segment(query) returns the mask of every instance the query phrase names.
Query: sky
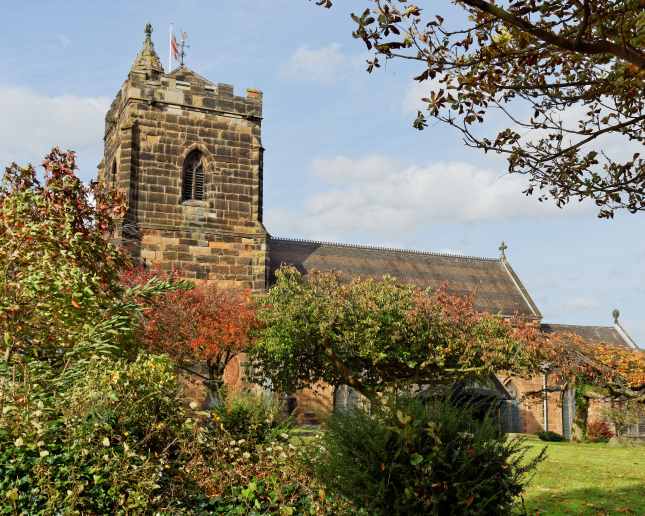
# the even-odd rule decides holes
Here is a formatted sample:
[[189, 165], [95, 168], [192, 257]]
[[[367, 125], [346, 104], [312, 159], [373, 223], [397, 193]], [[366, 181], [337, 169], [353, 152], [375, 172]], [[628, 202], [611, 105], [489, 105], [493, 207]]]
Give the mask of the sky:
[[[504, 161], [465, 147], [459, 135], [450, 128], [435, 124], [420, 133], [411, 124], [427, 88], [411, 80], [419, 71], [406, 63], [390, 62], [374, 74], [365, 73], [366, 52], [360, 41], [352, 39], [350, 11], [365, 8], [366, 1], [338, 2], [334, 9], [325, 10], [306, 0], [114, 0], [108, 1], [34, 0], [1, 4], [0, 61], [0, 163], [38, 161], [54, 145], [78, 151], [81, 178], [93, 178], [102, 153], [103, 118], [143, 42], [145, 22], [153, 23], [155, 47], [167, 68], [169, 23], [189, 34], [186, 65], [212, 81], [231, 84], [240, 95], [250, 86], [264, 92], [263, 142], [266, 149], [264, 165], [265, 224], [271, 235], [495, 257], [502, 239], [508, 245], [507, 256], [548, 323], [611, 325], [613, 308], [619, 308], [621, 325], [645, 348], [645, 214], [618, 214], [613, 221], [599, 220], [593, 205], [575, 202], [562, 210], [522, 194], [526, 178], [507, 175]], [[446, 14], [456, 16], [444, 0], [432, 3]], [[621, 141], [609, 141], [602, 144], [621, 151]]]

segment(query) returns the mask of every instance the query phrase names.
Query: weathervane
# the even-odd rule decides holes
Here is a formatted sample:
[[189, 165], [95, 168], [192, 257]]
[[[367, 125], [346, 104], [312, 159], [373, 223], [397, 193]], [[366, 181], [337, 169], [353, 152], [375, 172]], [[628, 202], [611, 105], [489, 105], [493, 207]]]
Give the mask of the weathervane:
[[145, 36], [147, 41], [151, 41], [151, 37], [153, 30], [151, 23], [147, 23], [145, 26]]
[[180, 32], [180, 42], [178, 42], [174, 33], [174, 27], [171, 23], [170, 29], [169, 70], [172, 68], [172, 63], [173, 59], [179, 62], [182, 67], [184, 66], [184, 60], [186, 53], [186, 49], [191, 47], [186, 43], [188, 36], [186, 32]]

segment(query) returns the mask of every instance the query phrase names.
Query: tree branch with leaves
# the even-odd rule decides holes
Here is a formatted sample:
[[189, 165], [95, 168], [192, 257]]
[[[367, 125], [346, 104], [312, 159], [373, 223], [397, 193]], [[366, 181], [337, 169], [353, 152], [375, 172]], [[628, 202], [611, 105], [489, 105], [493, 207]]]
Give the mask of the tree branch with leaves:
[[[427, 85], [428, 94], [422, 99], [427, 109], [418, 112], [413, 126], [421, 130], [428, 126], [429, 117], [459, 130], [467, 146], [506, 156], [509, 173], [525, 174], [528, 178], [527, 195], [538, 194], [540, 200], [552, 199], [561, 208], [572, 200], [590, 199], [599, 207], [598, 217], [611, 218], [618, 209], [633, 213], [645, 211], [645, 163], [641, 155], [645, 137], [645, 13], [643, 0], [520, 0], [500, 2], [481, 0], [458, 0], [452, 3], [466, 15], [445, 17], [428, 14], [430, 0], [426, 8], [401, 0], [363, 0], [367, 7], [359, 14], [351, 14], [356, 26], [353, 36], [363, 42], [372, 55], [367, 64], [370, 73], [380, 67], [383, 60], [413, 62], [420, 66], [415, 80]], [[496, 128], [495, 117], [500, 112], [511, 122], [509, 127]], [[332, 8], [333, 0], [316, 0], [317, 5]], [[634, 150], [622, 152], [627, 145]]]

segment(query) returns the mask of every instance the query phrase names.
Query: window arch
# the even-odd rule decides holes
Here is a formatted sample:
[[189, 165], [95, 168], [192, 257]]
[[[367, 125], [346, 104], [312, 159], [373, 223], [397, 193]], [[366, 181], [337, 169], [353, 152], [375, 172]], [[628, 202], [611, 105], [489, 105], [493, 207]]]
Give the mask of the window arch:
[[186, 156], [184, 161], [182, 177], [182, 201], [193, 200], [203, 200], [204, 196], [204, 160], [201, 151], [195, 149]]

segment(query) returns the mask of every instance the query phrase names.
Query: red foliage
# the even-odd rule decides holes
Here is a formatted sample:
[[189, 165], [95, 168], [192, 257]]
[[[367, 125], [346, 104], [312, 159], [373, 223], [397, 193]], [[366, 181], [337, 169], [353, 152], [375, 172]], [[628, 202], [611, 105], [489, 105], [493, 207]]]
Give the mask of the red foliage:
[[590, 422], [587, 426], [587, 431], [586, 435], [588, 440], [592, 442], [606, 442], [614, 436], [614, 434], [611, 430], [608, 423], [600, 420]]
[[[149, 350], [168, 354], [181, 365], [192, 370], [200, 364], [205, 366], [210, 384], [216, 391], [223, 382], [222, 377], [227, 364], [237, 355], [245, 351], [250, 342], [250, 334], [256, 323], [255, 311], [249, 291], [223, 290], [209, 283], [189, 288], [179, 289], [166, 294], [156, 301], [150, 309], [146, 310], [141, 336], [142, 341]], [[136, 269], [127, 273], [124, 277], [125, 282], [131, 284], [142, 283], [154, 276], [163, 276], [163, 273]]]

